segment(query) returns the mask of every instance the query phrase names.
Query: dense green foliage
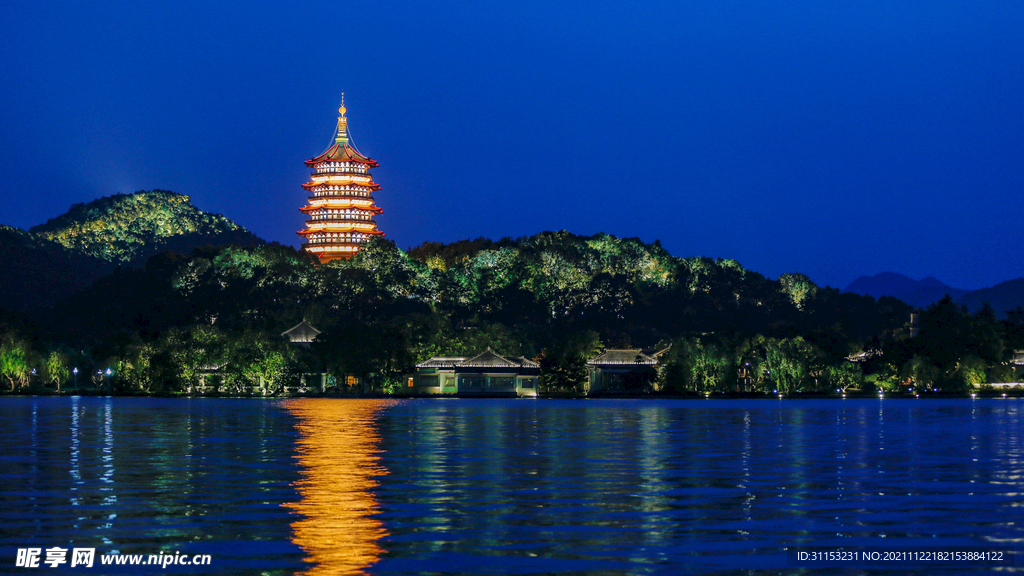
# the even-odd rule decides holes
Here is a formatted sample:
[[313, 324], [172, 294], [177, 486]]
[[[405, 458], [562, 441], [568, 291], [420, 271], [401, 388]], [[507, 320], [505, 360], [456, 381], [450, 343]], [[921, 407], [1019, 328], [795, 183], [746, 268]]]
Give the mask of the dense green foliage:
[[167, 240], [180, 236], [207, 237], [231, 235], [231, 241], [240, 244], [262, 243], [241, 227], [222, 215], [204, 212], [192, 205], [188, 196], [162, 190], [153, 190], [104, 197], [85, 204], [75, 204], [64, 214], [32, 228], [30, 232], [84, 254], [115, 262], [127, 262], [142, 256], [148, 256], [167, 247]]
[[[658, 245], [601, 234], [585, 238], [564, 232], [548, 232], [524, 238], [423, 245], [405, 253], [384, 239], [374, 240], [353, 259], [321, 265], [307, 253], [276, 244], [250, 247], [197, 248], [189, 255], [162, 253], [140, 268], [122, 268], [28, 323], [5, 322], [0, 343], [0, 374], [13, 390], [32, 383], [31, 368], [37, 368], [36, 383], [68, 381], [67, 366], [81, 367], [77, 382], [133, 393], [189, 392], [212, 380], [221, 393], [275, 392], [325, 370], [340, 389], [353, 378], [381, 390], [397, 390], [415, 363], [440, 355], [472, 355], [491, 347], [504, 355], [524, 355], [541, 363], [543, 393], [580, 393], [586, 378], [586, 360], [604, 347], [669, 348], [649, 392], [707, 394], [720, 392], [801, 393], [856, 389], [955, 388], [1015, 376], [1006, 361], [1010, 348], [1024, 347], [1023, 312], [1001, 322], [989, 311], [972, 315], [945, 300], [922, 313], [920, 338], [908, 338], [909, 306], [897, 300], [854, 295], [816, 286], [801, 274], [786, 274], [775, 281], [747, 270], [734, 261], [673, 257]], [[323, 331], [310, 349], [290, 345], [280, 334], [303, 319]], [[882, 352], [861, 367], [843, 357], [862, 349]]]
[[143, 266], [151, 256], [168, 250], [188, 254], [196, 247], [236, 244], [242, 246], [264, 244], [262, 240], [222, 216], [203, 212], [191, 205], [188, 197], [162, 190], [101, 198], [88, 204], [76, 204], [66, 213], [28, 231], [0, 225], [0, 259], [6, 270], [0, 277], [0, 305], [11, 310], [34, 311], [46, 308], [86, 287], [119, 265]]

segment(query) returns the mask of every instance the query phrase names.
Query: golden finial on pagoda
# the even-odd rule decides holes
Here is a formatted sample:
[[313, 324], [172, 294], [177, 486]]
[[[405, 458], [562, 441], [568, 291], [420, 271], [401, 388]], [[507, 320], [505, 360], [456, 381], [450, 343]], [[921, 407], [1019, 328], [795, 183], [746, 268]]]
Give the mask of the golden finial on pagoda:
[[339, 108], [339, 113], [343, 116], [344, 116], [347, 110], [344, 105], [344, 92], [342, 92], [341, 95], [341, 105]]

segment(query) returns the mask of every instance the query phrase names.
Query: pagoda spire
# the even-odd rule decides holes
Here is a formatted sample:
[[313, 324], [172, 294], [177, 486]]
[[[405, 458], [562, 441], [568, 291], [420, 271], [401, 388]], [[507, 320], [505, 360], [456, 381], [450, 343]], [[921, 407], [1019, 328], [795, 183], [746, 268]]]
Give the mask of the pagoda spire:
[[341, 104], [338, 110], [339, 114], [337, 126], [335, 134], [335, 142], [341, 149], [349, 145], [350, 141], [348, 130], [347, 120], [345, 115], [347, 110], [344, 104], [344, 91], [341, 94]]

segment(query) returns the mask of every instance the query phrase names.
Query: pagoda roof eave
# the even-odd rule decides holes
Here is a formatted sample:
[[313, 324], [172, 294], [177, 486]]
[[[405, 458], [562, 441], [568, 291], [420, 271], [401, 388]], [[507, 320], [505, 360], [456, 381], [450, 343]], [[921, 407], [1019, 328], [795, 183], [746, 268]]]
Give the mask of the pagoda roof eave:
[[309, 251], [330, 252], [329, 247], [351, 247], [357, 250], [360, 246], [359, 242], [340, 241], [338, 242], [324, 243], [315, 245], [313, 244], [307, 244], [303, 245], [303, 249]]
[[323, 153], [305, 162], [306, 166], [313, 167], [317, 164], [327, 161], [348, 161], [366, 164], [370, 168], [374, 168], [378, 166], [377, 162], [363, 155], [351, 145], [347, 145], [342, 147], [337, 142]]
[[304, 161], [306, 165], [311, 167], [318, 163], [325, 161], [331, 157], [335, 153], [336, 153], [340, 145], [336, 143], [319, 155], [309, 160]]
[[[354, 229], [349, 232], [365, 234], [371, 236], [376, 236], [385, 237], [385, 232], [378, 230], [366, 230]], [[296, 232], [299, 235], [305, 237], [311, 234], [320, 232], [331, 233], [338, 233], [336, 232], [327, 232], [322, 229], [311, 229], [307, 228]]]

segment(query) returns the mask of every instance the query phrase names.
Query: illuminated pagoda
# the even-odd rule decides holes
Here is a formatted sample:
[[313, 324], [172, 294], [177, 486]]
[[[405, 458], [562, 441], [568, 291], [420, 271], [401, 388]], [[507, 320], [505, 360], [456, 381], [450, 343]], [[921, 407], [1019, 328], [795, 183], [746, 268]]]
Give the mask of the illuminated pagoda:
[[374, 216], [383, 212], [374, 203], [372, 193], [380, 188], [371, 178], [369, 170], [378, 166], [377, 162], [363, 155], [353, 146], [349, 134], [343, 95], [332, 145], [321, 154], [305, 162], [313, 171], [309, 182], [302, 185], [309, 193], [308, 204], [300, 209], [307, 217], [306, 228], [297, 233], [304, 237], [303, 249], [317, 256], [322, 263], [343, 258], [350, 258], [372, 237], [385, 235], [377, 229]]

